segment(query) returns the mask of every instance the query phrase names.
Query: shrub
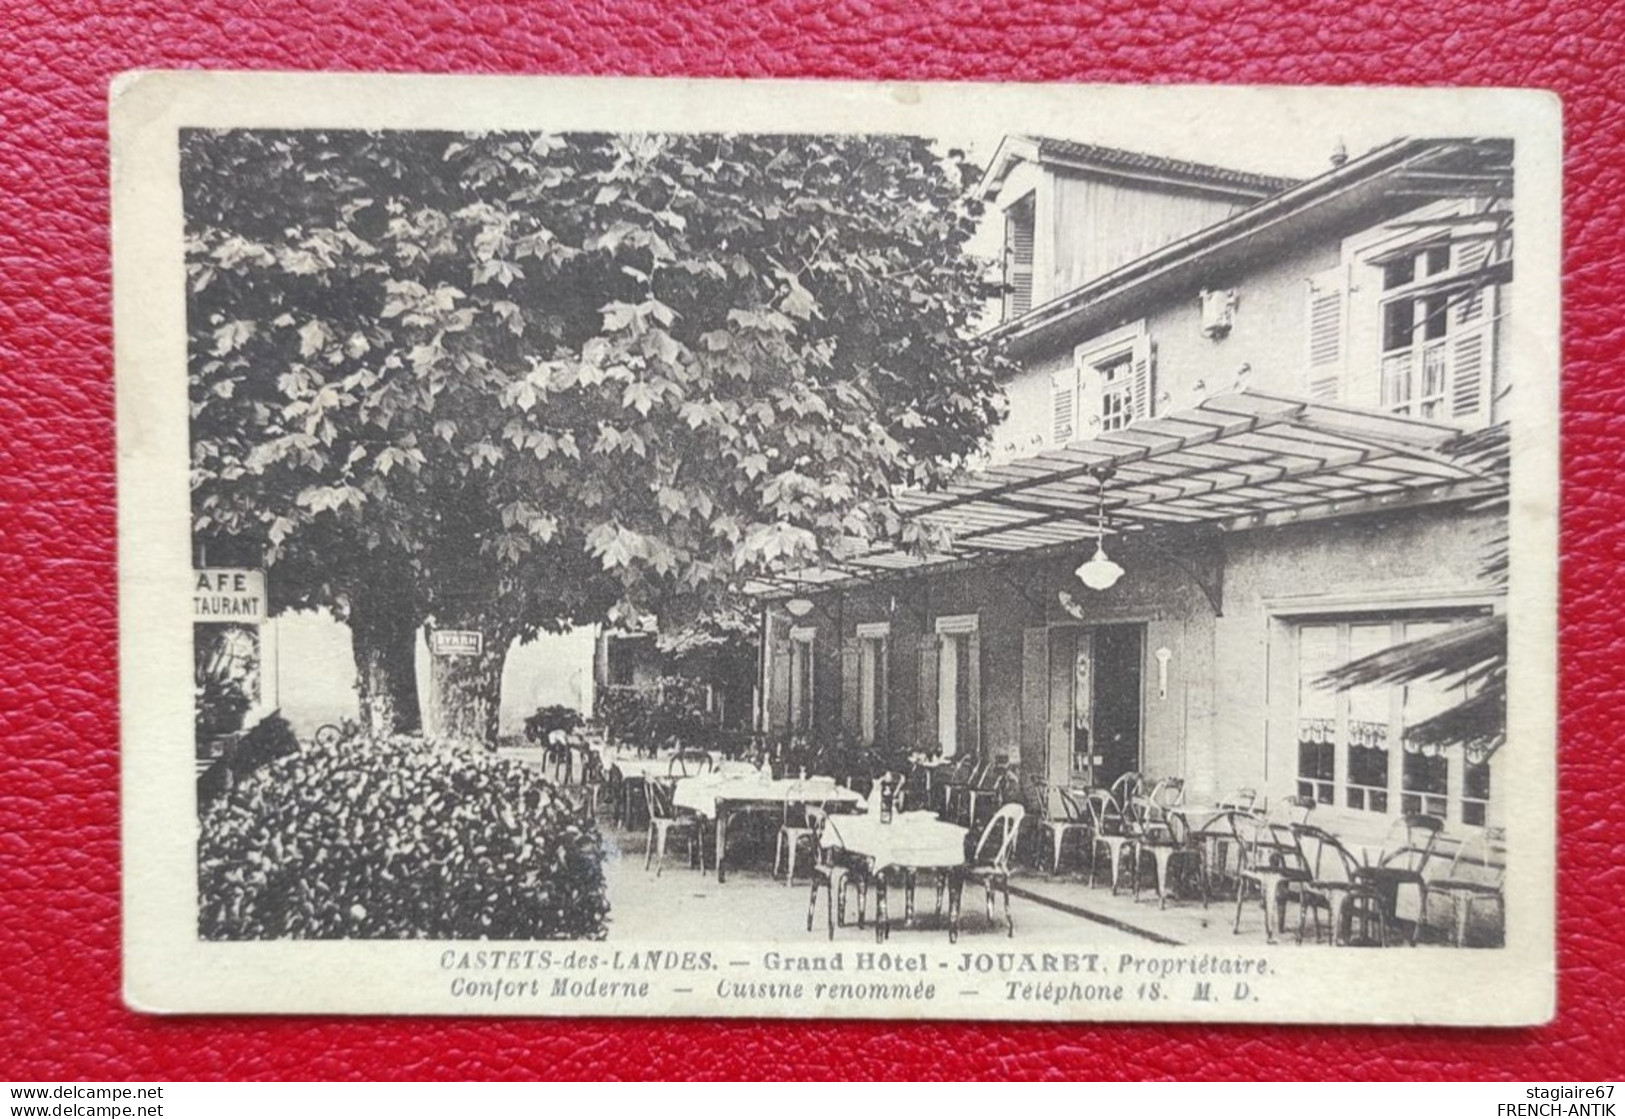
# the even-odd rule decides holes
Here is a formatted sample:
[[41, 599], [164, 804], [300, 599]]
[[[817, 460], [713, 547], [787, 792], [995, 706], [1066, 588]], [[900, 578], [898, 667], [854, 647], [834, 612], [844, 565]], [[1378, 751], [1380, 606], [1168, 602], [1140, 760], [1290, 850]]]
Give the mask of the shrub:
[[573, 732], [583, 726], [583, 720], [579, 712], [568, 706], [555, 704], [541, 707], [524, 721], [526, 740], [539, 745], [546, 745], [553, 731]]
[[207, 808], [202, 819], [199, 846], [200, 935], [206, 939], [596, 939], [604, 936], [607, 912], [599, 835], [550, 784], [524, 765], [481, 750], [400, 737], [380, 742], [357, 736], [324, 748], [311, 743], [253, 773]]
[[268, 715], [234, 741], [228, 742], [223, 752], [198, 778], [198, 809], [201, 814], [214, 799], [224, 795], [237, 783], [280, 758], [292, 755], [299, 750], [298, 738], [290, 725], [277, 710]]

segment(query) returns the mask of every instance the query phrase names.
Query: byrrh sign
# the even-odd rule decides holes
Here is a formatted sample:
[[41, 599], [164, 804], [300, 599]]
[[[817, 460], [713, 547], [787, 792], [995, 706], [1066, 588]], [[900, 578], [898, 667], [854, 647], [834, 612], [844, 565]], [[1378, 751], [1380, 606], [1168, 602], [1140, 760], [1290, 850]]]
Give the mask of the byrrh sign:
[[259, 570], [227, 568], [207, 568], [194, 570], [193, 623], [221, 623], [260, 624], [267, 618], [264, 572]]

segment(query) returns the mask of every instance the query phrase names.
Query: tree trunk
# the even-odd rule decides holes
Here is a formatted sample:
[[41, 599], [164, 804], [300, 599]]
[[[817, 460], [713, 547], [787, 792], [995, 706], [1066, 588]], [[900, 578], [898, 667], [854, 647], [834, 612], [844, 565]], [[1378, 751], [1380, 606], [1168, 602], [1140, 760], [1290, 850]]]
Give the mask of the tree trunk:
[[429, 731], [437, 737], [479, 743], [494, 748], [498, 738], [501, 682], [506, 658], [512, 638], [506, 627], [476, 613], [438, 618], [432, 629], [473, 631], [481, 635], [481, 651], [478, 656], [434, 654], [431, 662], [428, 721]]
[[360, 721], [366, 730], [376, 736], [415, 733], [423, 729], [417, 690], [416, 667], [416, 637], [419, 621], [416, 611], [386, 594], [362, 593], [352, 597], [348, 620], [357, 672]]

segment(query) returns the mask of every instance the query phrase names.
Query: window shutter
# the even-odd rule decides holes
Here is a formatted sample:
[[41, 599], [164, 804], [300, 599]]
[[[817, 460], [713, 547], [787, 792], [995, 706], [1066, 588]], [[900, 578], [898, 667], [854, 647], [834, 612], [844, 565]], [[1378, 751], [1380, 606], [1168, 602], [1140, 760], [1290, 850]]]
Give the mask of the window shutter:
[[916, 750], [933, 756], [938, 749], [937, 722], [937, 679], [938, 639], [933, 633], [918, 638], [918, 686], [916, 694]]
[[789, 732], [789, 719], [791, 654], [790, 641], [783, 639], [774, 639], [769, 646], [770, 660], [768, 710], [768, 732], [779, 736]]
[[1031, 310], [1033, 291], [1034, 233], [1032, 206], [1019, 204], [1006, 213], [1006, 277], [1005, 320], [1016, 319]]
[[1346, 360], [1346, 285], [1344, 268], [1338, 267], [1309, 278], [1307, 316], [1308, 330], [1306, 392], [1311, 399], [1338, 401], [1343, 395], [1343, 377]]
[[843, 639], [840, 655], [841, 705], [841, 725], [844, 733], [856, 741], [859, 735], [860, 713], [860, 645], [857, 637]]
[[1058, 447], [1082, 437], [1078, 425], [1080, 372], [1076, 364], [1070, 368], [1056, 371], [1051, 375], [1052, 403], [1050, 442]]
[[1494, 388], [1497, 287], [1486, 286], [1461, 299], [1450, 311], [1455, 321], [1451, 323], [1449, 347], [1450, 373], [1450, 418], [1472, 426], [1490, 422]]
[[1154, 379], [1154, 348], [1149, 337], [1143, 335], [1135, 340], [1132, 357], [1132, 412], [1131, 423], [1148, 418], [1152, 415]]
[[1024, 781], [1042, 781], [1048, 779], [1048, 708], [1049, 632], [1047, 627], [1026, 628], [1023, 633], [1022, 656], [1022, 693], [1019, 730], [1021, 765]]
[[967, 645], [967, 678], [964, 685], [967, 707], [965, 718], [967, 733], [963, 747], [977, 757], [981, 757], [981, 659], [979, 629], [970, 632], [966, 637]]

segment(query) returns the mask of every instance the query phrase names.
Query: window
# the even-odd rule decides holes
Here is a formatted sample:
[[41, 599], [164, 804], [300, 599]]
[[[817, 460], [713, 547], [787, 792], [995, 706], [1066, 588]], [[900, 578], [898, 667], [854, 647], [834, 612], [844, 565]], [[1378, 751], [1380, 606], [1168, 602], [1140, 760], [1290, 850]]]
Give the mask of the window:
[[1072, 367], [1052, 373], [1052, 395], [1051, 442], [1058, 446], [1075, 440], [1095, 438], [1105, 432], [1118, 431], [1151, 414], [1153, 350], [1143, 322], [1135, 323], [1079, 346], [1074, 350]]
[[937, 735], [942, 758], [954, 758], [962, 748], [976, 749], [979, 730], [979, 643], [977, 638], [978, 620], [975, 615], [941, 617], [937, 621]]
[[798, 628], [791, 631], [790, 652], [790, 729], [793, 734], [807, 734], [812, 728], [813, 693], [814, 683], [814, 652], [815, 628]]
[[1453, 624], [1448, 620], [1358, 620], [1304, 624], [1297, 629], [1297, 792], [1321, 804], [1370, 813], [1426, 813], [1472, 827], [1485, 824], [1490, 787], [1489, 761], [1460, 749], [1425, 750], [1407, 739], [1408, 729], [1458, 703], [1463, 694], [1442, 680], [1362, 687], [1335, 693], [1314, 683], [1329, 670], [1400, 643], [1439, 633]]
[[1030, 194], [1012, 205], [1006, 213], [1004, 261], [1005, 275], [1005, 291], [1003, 305], [1003, 320], [1008, 321], [1024, 316], [1032, 308], [1033, 296], [1035, 221], [1034, 196]]
[[858, 630], [859, 653], [858, 680], [860, 742], [865, 745], [874, 745], [883, 737], [886, 727], [886, 699], [888, 684], [887, 642], [890, 628], [884, 623], [874, 625], [859, 625]]
[[1448, 419], [1485, 413], [1490, 390], [1493, 288], [1482, 287], [1471, 275], [1483, 262], [1487, 249], [1481, 241], [1411, 246], [1376, 263], [1381, 276], [1379, 312], [1380, 348], [1380, 404], [1387, 412], [1429, 419]]

